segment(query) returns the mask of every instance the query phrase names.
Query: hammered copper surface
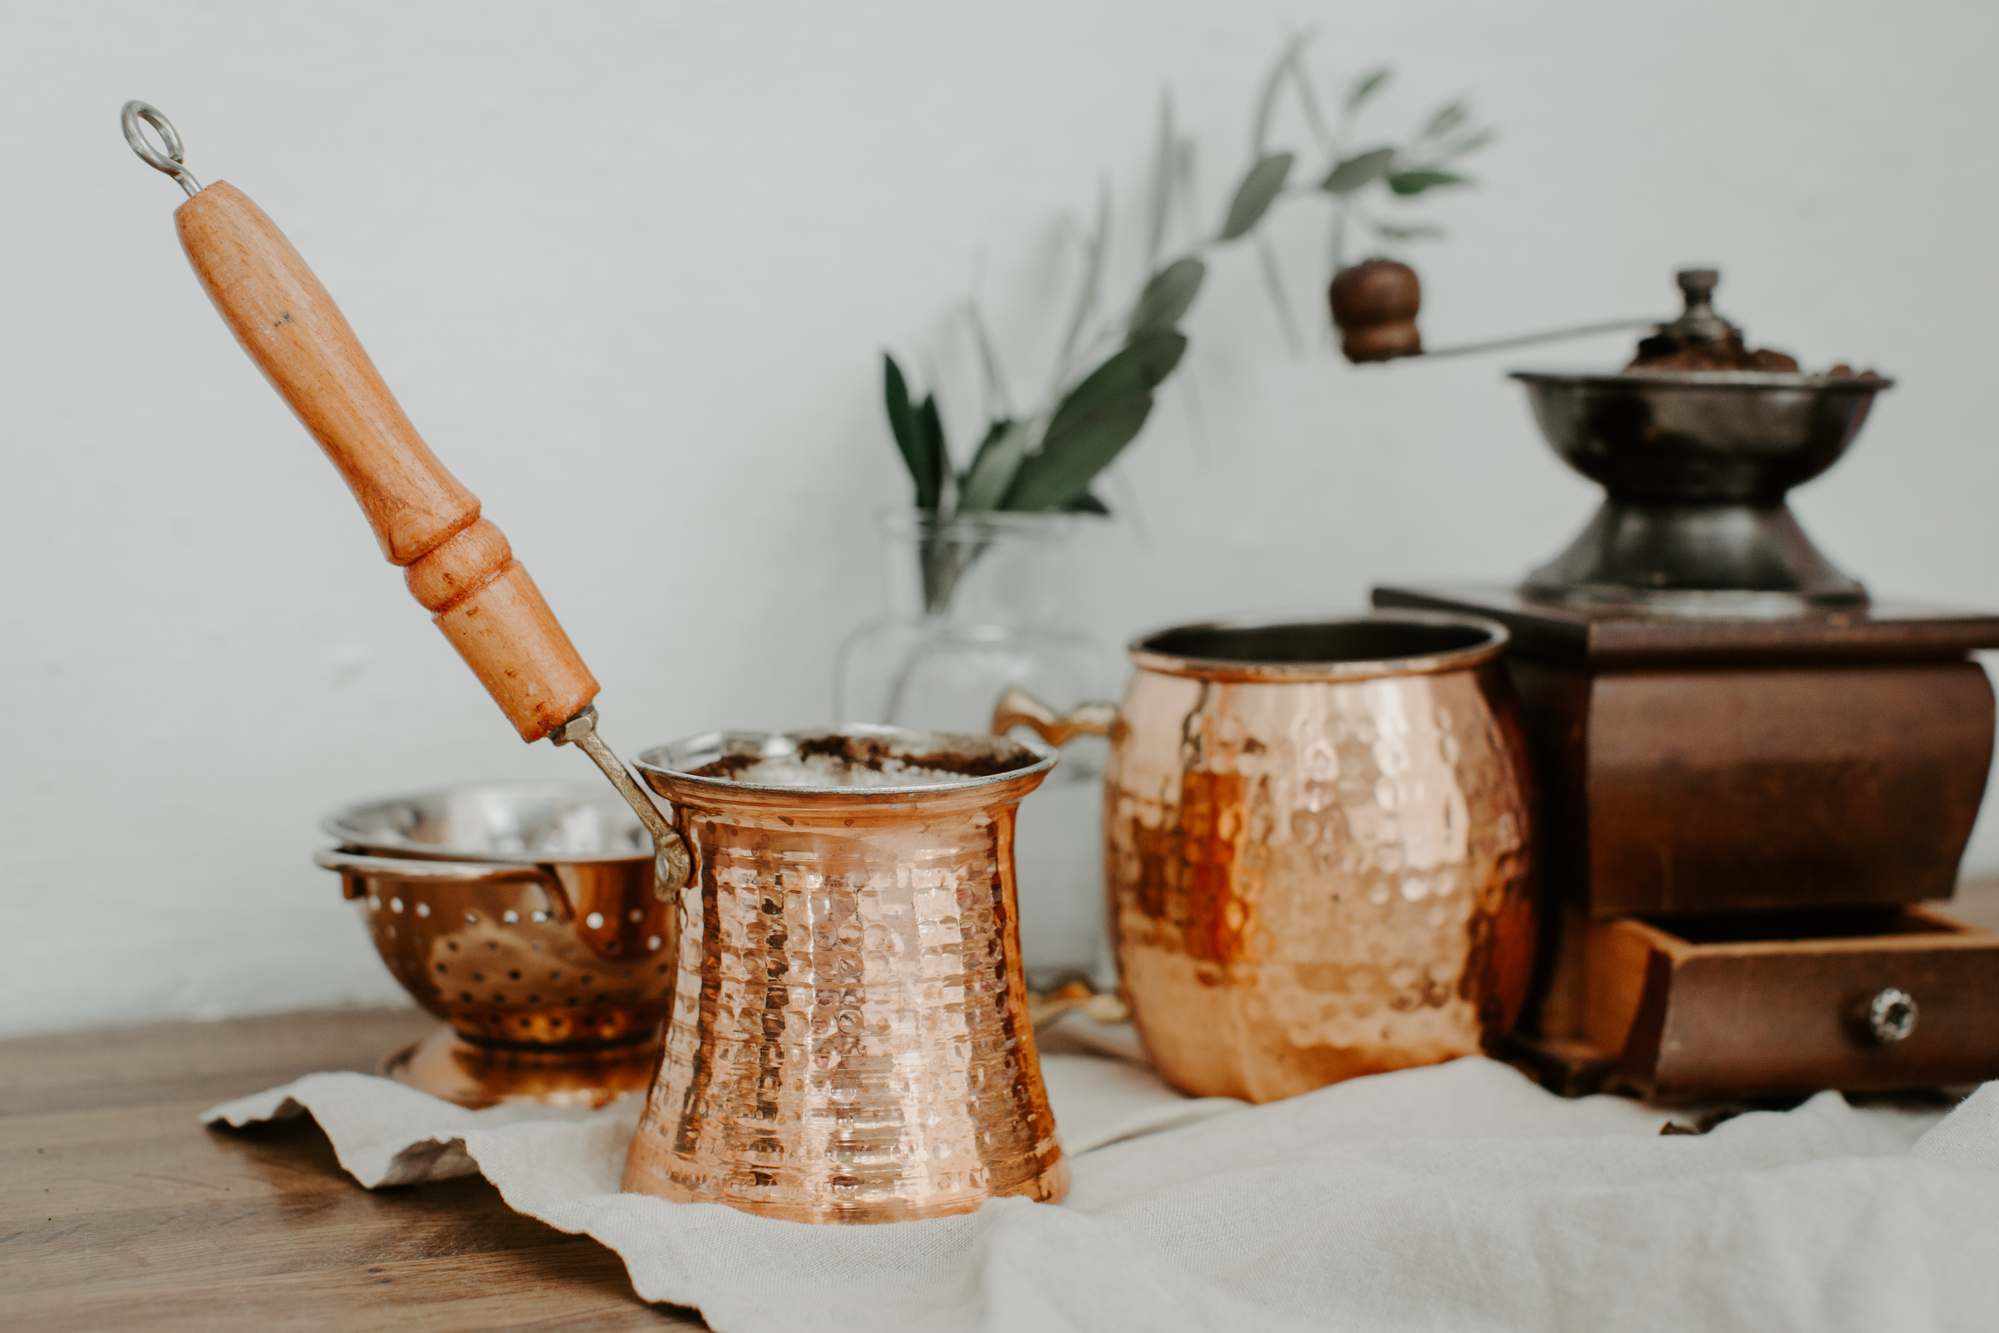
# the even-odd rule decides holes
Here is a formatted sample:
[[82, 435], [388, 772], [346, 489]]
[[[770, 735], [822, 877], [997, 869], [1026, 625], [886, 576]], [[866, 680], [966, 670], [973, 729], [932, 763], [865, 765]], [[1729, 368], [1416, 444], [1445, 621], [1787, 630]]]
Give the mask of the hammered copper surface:
[[[659, 1071], [628, 1157], [623, 1188], [680, 1201], [718, 1202], [766, 1216], [813, 1222], [882, 1222], [970, 1211], [997, 1194], [1053, 1201], [1066, 1192], [1067, 1174], [1039, 1069], [1020, 965], [1012, 843], [1017, 804], [1052, 767], [1053, 756], [1004, 741], [869, 730], [856, 745], [897, 737], [902, 753], [949, 780], [918, 787], [769, 786], [688, 772], [738, 773], [775, 738], [711, 738], [642, 755], [639, 769], [653, 789], [673, 802], [697, 870], [684, 896], [678, 991]], [[841, 732], [792, 737], [801, 753], [843, 744]]]
[[1528, 982], [1534, 936], [1528, 879], [1532, 833], [1524, 749], [1495, 661], [1507, 637], [1497, 624], [1407, 615], [1368, 620], [1339, 642], [1381, 660], [1313, 661], [1316, 626], [1225, 627], [1157, 635], [1134, 646], [1135, 673], [1114, 728], [1106, 798], [1107, 877], [1124, 990], [1148, 1050], [1166, 1077], [1188, 1092], [1269, 1101], [1347, 1078], [1489, 1050], [1513, 1022]]

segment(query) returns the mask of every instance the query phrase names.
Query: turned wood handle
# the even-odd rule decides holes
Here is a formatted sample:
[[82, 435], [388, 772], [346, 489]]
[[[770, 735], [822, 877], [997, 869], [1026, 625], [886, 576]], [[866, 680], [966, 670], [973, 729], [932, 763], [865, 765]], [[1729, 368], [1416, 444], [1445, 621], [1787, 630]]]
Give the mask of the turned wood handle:
[[479, 501], [444, 468], [412, 426], [326, 290], [276, 225], [251, 199], [225, 182], [214, 182], [189, 199], [175, 214], [180, 241], [199, 280], [238, 340], [344, 477], [391, 562], [406, 569], [406, 583], [526, 741], [538, 740], [590, 703], [599, 687], [497, 527], [480, 517]]

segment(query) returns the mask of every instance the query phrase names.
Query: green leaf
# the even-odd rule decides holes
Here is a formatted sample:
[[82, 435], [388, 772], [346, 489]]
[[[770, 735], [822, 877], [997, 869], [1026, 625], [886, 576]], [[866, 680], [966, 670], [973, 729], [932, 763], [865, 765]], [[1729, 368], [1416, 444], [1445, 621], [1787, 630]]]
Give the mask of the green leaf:
[[926, 396], [915, 417], [921, 433], [921, 446], [926, 460], [924, 477], [928, 480], [928, 499], [919, 483], [918, 506], [933, 511], [941, 506], [943, 482], [950, 470], [944, 433], [934, 394]]
[[1457, 142], [1439, 146], [1437, 153], [1446, 158], [1457, 158], [1476, 152], [1491, 143], [1497, 136], [1497, 130], [1488, 127], [1476, 131]]
[[1335, 145], [1335, 135], [1320, 107], [1300, 52], [1293, 57], [1294, 77], [1294, 89], [1306, 119], [1321, 152], [1331, 152]]
[[1005, 415], [1011, 412], [1007, 389], [996, 352], [976, 297], [965, 299], [962, 309], [965, 321], [973, 339], [979, 357], [986, 410], [990, 413]]
[[1086, 244], [1085, 270], [1074, 310], [1057, 359], [1057, 365], [1065, 371], [1097, 302], [1108, 241], [1110, 218], [1109, 181], [1100, 177], [1096, 228], [1093, 236]]
[[1177, 136], [1174, 125], [1171, 91], [1169, 87], [1162, 92], [1148, 221], [1146, 260], [1148, 267], [1156, 262], [1167, 234], [1175, 185]]
[[1023, 460], [1001, 507], [1010, 510], [1057, 510], [1085, 491], [1096, 475], [1139, 433], [1152, 407], [1152, 390], [1170, 374], [1184, 354], [1188, 339], [1175, 331], [1139, 334], [1072, 390], [1057, 408], [1038, 450]]
[[1111, 512], [1108, 506], [1092, 492], [1086, 490], [1061, 508], [1064, 512], [1079, 513], [1089, 513], [1109, 516]]
[[1403, 196], [1416, 196], [1432, 188], [1470, 184], [1469, 178], [1456, 173], [1431, 169], [1419, 169], [1392, 174], [1388, 178], [1389, 187], [1395, 194]]
[[1440, 239], [1447, 235], [1443, 227], [1432, 224], [1422, 223], [1401, 225], [1376, 222], [1374, 228], [1384, 237], [1396, 240]]
[[1285, 152], [1262, 157], [1246, 174], [1234, 197], [1217, 240], [1224, 241], [1236, 239], [1252, 228], [1261, 218], [1283, 188], [1294, 160], [1294, 154]]
[[1348, 157], [1337, 164], [1319, 185], [1319, 189], [1334, 194], [1349, 194], [1361, 189], [1388, 174], [1397, 150], [1391, 147], [1383, 147]]
[[1017, 511], [1061, 510], [1087, 492], [1090, 483], [1142, 429], [1153, 403], [1151, 392], [1142, 392], [1100, 399], [1090, 406], [1062, 417], [1060, 432], [1052, 425], [1040, 452], [1031, 455], [1023, 462], [1002, 508]]
[[1069, 415], [1095, 407], [1098, 403], [1142, 392], [1148, 393], [1169, 375], [1184, 354], [1188, 339], [1174, 330], [1133, 335], [1125, 347], [1110, 357], [1065, 396], [1052, 417], [1048, 434], [1053, 436]]
[[1252, 150], [1260, 158], [1266, 154], [1270, 123], [1274, 115], [1277, 100], [1286, 78], [1295, 76], [1297, 56], [1313, 34], [1308, 31], [1298, 33], [1288, 40], [1270, 69], [1259, 93], [1254, 123]]
[[1133, 311], [1127, 333], [1132, 337], [1172, 329], [1185, 314], [1197, 296], [1205, 276], [1205, 264], [1197, 258], [1183, 257], [1155, 273], [1146, 284]]
[[1294, 354], [1304, 352], [1304, 345], [1286, 293], [1286, 287], [1275, 251], [1267, 236], [1257, 236], [1256, 243], [1260, 266], [1267, 294], [1273, 305], [1289, 346]]
[[1359, 77], [1350, 88], [1345, 100], [1345, 110], [1352, 112], [1383, 87], [1391, 75], [1391, 67], [1384, 65], [1376, 68]]
[[1019, 470], [1033, 437], [1032, 424], [1001, 419], [993, 421], [959, 487], [957, 508], [960, 513], [990, 510], [1000, 505]]
[[1443, 135], [1463, 122], [1469, 113], [1465, 103], [1461, 101], [1454, 101], [1441, 106], [1432, 116], [1421, 132], [1423, 137], [1435, 137]]
[[941, 471], [928, 444], [927, 433], [910, 401], [906, 380], [891, 354], [884, 353], [884, 394], [886, 411], [893, 436], [914, 484], [916, 506], [921, 509], [935, 510], [941, 498]]

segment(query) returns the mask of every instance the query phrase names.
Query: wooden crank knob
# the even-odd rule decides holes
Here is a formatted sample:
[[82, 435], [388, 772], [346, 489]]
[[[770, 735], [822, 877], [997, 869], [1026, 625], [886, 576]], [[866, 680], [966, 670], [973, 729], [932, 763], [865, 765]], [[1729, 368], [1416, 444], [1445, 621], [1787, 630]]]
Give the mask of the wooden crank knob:
[[[331, 297], [274, 222], [245, 194], [223, 181], [202, 188], [183, 172], [153, 163], [180, 179], [191, 195], [174, 213], [181, 243], [197, 277], [235, 337], [347, 481], [390, 562], [405, 568], [407, 585], [526, 741], [539, 740], [590, 704], [600, 689], [499, 529], [480, 515], [480, 503], [436, 458], [405, 415]], [[169, 140], [169, 162], [179, 167], [178, 142]]]
[[1385, 259], [1372, 259], [1340, 270], [1330, 283], [1329, 296], [1332, 317], [1342, 336], [1342, 352], [1350, 362], [1365, 363], [1421, 354], [1423, 349], [1416, 319], [1421, 303], [1421, 282], [1413, 269], [1399, 262]]

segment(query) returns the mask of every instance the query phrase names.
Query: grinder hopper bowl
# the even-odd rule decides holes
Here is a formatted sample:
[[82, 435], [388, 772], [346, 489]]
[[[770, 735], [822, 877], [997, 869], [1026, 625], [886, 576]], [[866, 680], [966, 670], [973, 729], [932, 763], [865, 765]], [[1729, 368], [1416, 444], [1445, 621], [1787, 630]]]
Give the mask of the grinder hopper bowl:
[[1647, 337], [1632, 368], [1597, 375], [1519, 373], [1543, 432], [1565, 460], [1606, 487], [1604, 507], [1570, 548], [1518, 584], [1376, 588], [1375, 603], [1489, 615], [1513, 631], [1506, 664], [1522, 705], [1544, 804], [1542, 972], [1516, 1047], [1551, 1085], [1572, 1093], [1620, 1084], [1661, 1102], [1962, 1083], [1999, 1076], [1999, 937], [1917, 904], [1949, 897], [1983, 794], [1994, 745], [1994, 692], [1971, 651], [1999, 647], [1999, 615], [1878, 600], [1819, 556], [1784, 506], [1785, 490], [1828, 469], [1853, 440], [1885, 378], [1844, 373], [1801, 375], [1787, 357], [1749, 352], [1709, 305], [1714, 273], [1681, 274], [1688, 313]]
[[1563, 554], [1528, 576], [1525, 586], [1535, 597], [1569, 603], [1624, 603], [1662, 612], [1729, 614], [1789, 612], [1808, 605], [1847, 605], [1866, 601], [1865, 590], [1816, 551], [1784, 502], [1787, 491], [1832, 467], [1857, 435], [1877, 394], [1893, 382], [1872, 374], [1804, 375], [1782, 354], [1743, 349], [1741, 332], [1713, 312], [1714, 269], [1679, 273], [1687, 312], [1646, 339], [1635, 367], [1613, 374], [1518, 372], [1543, 435], [1564, 461], [1605, 488], [1606, 500], [1590, 524]]

